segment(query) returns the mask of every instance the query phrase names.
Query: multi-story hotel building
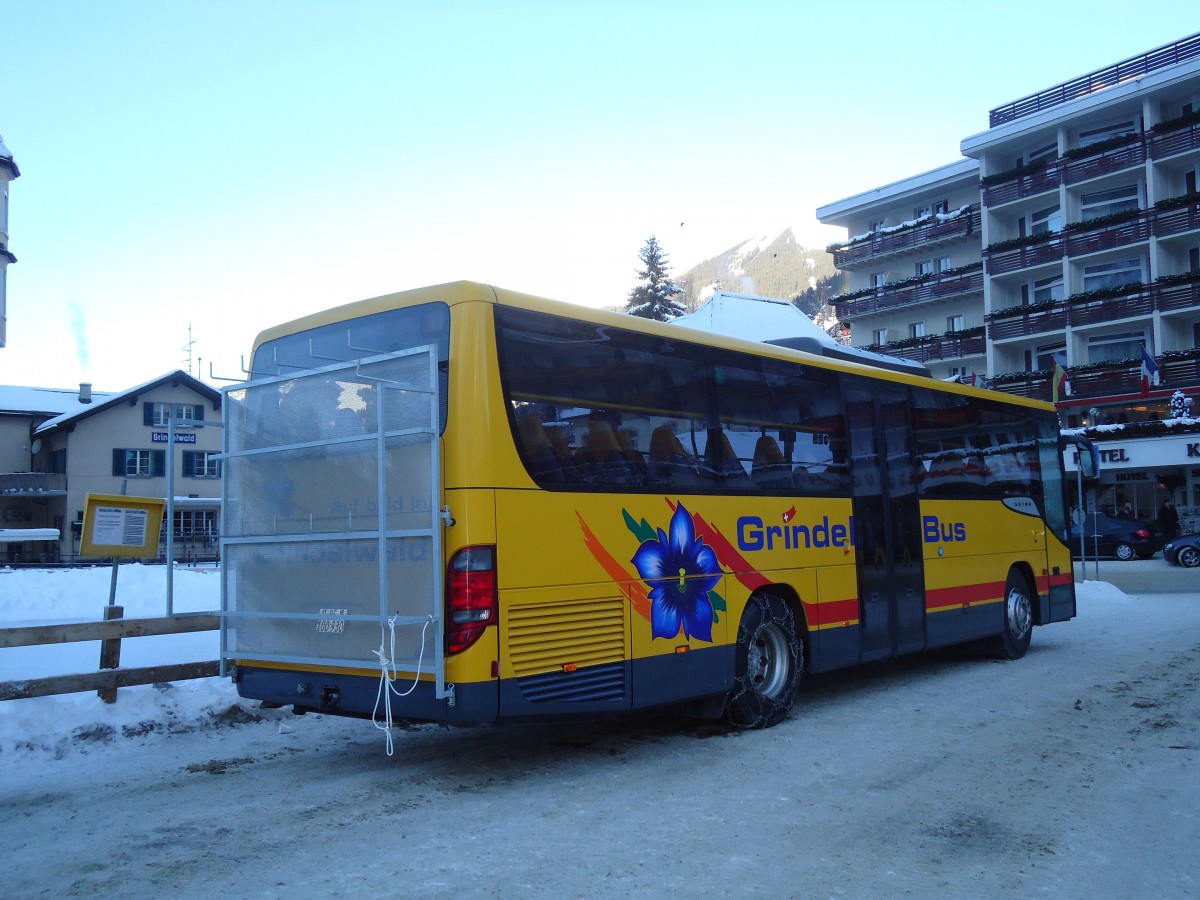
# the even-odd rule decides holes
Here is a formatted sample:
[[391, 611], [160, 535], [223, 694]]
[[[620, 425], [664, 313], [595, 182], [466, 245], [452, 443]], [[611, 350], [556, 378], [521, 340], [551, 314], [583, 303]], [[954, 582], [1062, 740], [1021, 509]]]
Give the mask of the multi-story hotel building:
[[[847, 228], [849, 239], [830, 248], [837, 266], [849, 275], [849, 291], [835, 300], [838, 316], [852, 327], [853, 344], [925, 362], [935, 377], [960, 377], [995, 389], [1057, 402], [1064, 427], [1084, 428], [1100, 444], [1106, 471], [1099, 503], [1111, 509], [1129, 503], [1140, 518], [1150, 518], [1168, 497], [1193, 515], [1200, 514], [1200, 431], [1188, 404], [1200, 392], [1200, 43], [1200, 33], [990, 110], [988, 130], [961, 141], [962, 161], [823, 206], [816, 213], [821, 222]], [[1066, 385], [1055, 386], [1056, 358], [1065, 367]]]

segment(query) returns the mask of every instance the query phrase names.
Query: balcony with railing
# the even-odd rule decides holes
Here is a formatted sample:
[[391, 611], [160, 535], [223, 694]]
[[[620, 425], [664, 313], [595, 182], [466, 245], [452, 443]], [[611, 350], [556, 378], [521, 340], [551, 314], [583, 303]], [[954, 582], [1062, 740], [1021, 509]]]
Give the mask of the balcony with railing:
[[[1077, 402], [1100, 398], [1141, 395], [1142, 366], [1140, 360], [1126, 360], [1109, 363], [1067, 368], [1066, 372], [1070, 399]], [[1159, 383], [1151, 388], [1156, 393], [1176, 390], [1193, 391], [1200, 388], [1200, 350], [1164, 354], [1156, 360], [1159, 366]], [[988, 384], [993, 389], [1035, 399], [1050, 400], [1052, 395], [1051, 385], [1052, 373], [1047, 371], [1008, 373], [993, 377]]]
[[1163, 238], [1200, 230], [1200, 206], [1194, 193], [1162, 202], [1153, 209], [1132, 211], [1067, 225], [1062, 231], [1009, 241], [994, 242], [982, 251], [987, 275], [999, 275], [1055, 261], [1066, 255], [1078, 256], [1148, 241], [1151, 236]]
[[1078, 148], [1063, 157], [1032, 171], [1028, 167], [1015, 169], [981, 179], [982, 204], [992, 208], [1040, 194], [1057, 190], [1060, 184], [1070, 185], [1114, 172], [1143, 165], [1147, 159], [1156, 161], [1200, 149], [1200, 122], [1191, 122], [1192, 117], [1182, 117], [1172, 122], [1164, 123], [1149, 132], [1117, 140], [1127, 142], [1112, 149], [1105, 149], [1109, 143], [1090, 148]]
[[944, 360], [951, 360], [969, 356], [983, 356], [986, 352], [986, 341], [983, 326], [962, 331], [907, 339], [880, 345], [873, 345], [864, 349], [879, 353], [923, 363]]
[[32, 497], [61, 496], [66, 494], [66, 475], [45, 473], [0, 473], [0, 498], [11, 497]]
[[950, 272], [925, 276], [855, 292], [833, 300], [838, 319], [847, 320], [874, 313], [936, 300], [940, 300], [983, 292], [982, 262]]
[[1200, 33], [1095, 71], [1088, 74], [993, 109], [989, 113], [989, 127], [995, 127], [1144, 76], [1150, 73], [1200, 57]]
[[962, 239], [978, 233], [982, 222], [978, 208], [971, 207], [961, 214], [923, 219], [914, 224], [878, 232], [840, 244], [831, 245], [829, 250], [833, 254], [835, 267], [844, 269], [897, 254], [935, 246]]
[[1121, 319], [1147, 316], [1156, 311], [1165, 312], [1200, 306], [1200, 276], [1190, 283], [1178, 283], [1179, 279], [1190, 276], [1178, 276], [1153, 285], [1126, 286], [1127, 293], [1095, 292], [1082, 294], [1057, 302], [1014, 307], [990, 313], [985, 317], [988, 337], [992, 341], [1031, 336], [1073, 327], [1108, 324]]

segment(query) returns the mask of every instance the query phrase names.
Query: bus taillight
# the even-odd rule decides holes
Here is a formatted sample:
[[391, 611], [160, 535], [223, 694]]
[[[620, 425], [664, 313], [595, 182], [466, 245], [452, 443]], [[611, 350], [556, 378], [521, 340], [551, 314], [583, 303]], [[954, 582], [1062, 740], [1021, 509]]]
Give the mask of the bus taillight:
[[497, 621], [498, 615], [495, 546], [475, 546], [463, 548], [454, 554], [448, 567], [446, 595], [446, 654], [453, 654], [466, 650], [480, 638], [487, 627]]

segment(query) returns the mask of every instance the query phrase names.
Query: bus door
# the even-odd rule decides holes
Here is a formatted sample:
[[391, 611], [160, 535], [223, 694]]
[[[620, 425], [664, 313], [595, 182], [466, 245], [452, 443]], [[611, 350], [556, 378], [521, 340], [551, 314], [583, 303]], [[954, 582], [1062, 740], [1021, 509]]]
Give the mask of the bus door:
[[853, 493], [852, 499], [857, 557], [862, 660], [871, 660], [921, 649], [925, 646], [925, 600], [919, 508], [911, 440], [911, 415], [909, 393], [906, 387], [845, 380]]

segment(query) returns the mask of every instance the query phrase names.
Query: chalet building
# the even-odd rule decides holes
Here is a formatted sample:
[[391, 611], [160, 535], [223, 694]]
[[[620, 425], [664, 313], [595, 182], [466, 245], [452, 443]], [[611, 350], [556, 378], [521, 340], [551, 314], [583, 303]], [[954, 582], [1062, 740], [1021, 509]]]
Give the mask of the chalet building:
[[177, 371], [119, 393], [96, 393], [85, 383], [76, 391], [0, 386], [0, 528], [23, 529], [49, 528], [58, 530], [58, 540], [4, 543], [9, 562], [70, 562], [79, 560], [79, 540], [85, 496], [91, 493], [167, 498], [169, 467], [173, 467], [174, 547], [176, 558], [214, 559], [219, 532], [221, 428], [175, 425], [175, 447], [168, 444], [173, 421], [220, 422], [221, 392], [182, 371]]
[[1163, 499], [1172, 498], [1188, 516], [1200, 515], [1200, 421], [1193, 420], [1189, 402], [1200, 392], [1200, 33], [990, 110], [988, 130], [962, 140], [958, 162], [818, 208], [819, 221], [847, 229], [848, 239], [831, 247], [836, 266], [848, 274], [849, 290], [834, 301], [840, 319], [851, 324], [854, 345], [923, 362], [934, 374], [1057, 403], [1064, 428], [1083, 428], [1101, 447], [1105, 473], [1099, 503], [1110, 510], [1130, 503], [1139, 518], [1152, 519]]

